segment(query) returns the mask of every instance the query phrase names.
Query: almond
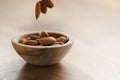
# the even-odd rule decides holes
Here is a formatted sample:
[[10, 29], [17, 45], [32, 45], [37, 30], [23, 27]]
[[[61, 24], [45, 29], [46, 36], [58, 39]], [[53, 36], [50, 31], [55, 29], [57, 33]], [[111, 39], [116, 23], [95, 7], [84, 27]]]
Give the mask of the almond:
[[45, 37], [43, 38], [42, 38], [39, 40], [40, 44], [47, 45], [54, 44], [56, 41], [57, 40], [53, 37]]
[[33, 40], [40, 39], [40, 36], [34, 35], [32, 35], [31, 38]]
[[61, 44], [53, 44], [50, 46], [56, 46]]
[[39, 44], [37, 40], [27, 40], [27, 43], [25, 44], [30, 45], [38, 45]]
[[44, 14], [46, 14], [47, 10], [47, 8], [46, 4], [42, 1], [41, 2], [41, 12]]
[[63, 45], [65, 43], [61, 42], [57, 42], [54, 44], [58, 44]]
[[19, 42], [20, 43], [25, 44], [27, 41], [27, 39], [25, 38], [21, 38]]
[[32, 38], [29, 36], [27, 36], [26, 39], [29, 40]]
[[49, 34], [47, 32], [44, 31], [40, 33], [39, 32], [40, 38], [46, 37], [49, 37]]
[[68, 38], [67, 38], [63, 36], [60, 37], [55, 40], [58, 42], [63, 42], [64, 43], [68, 41]]
[[53, 8], [54, 6], [54, 5], [51, 0], [47, 0], [46, 2], [46, 6], [50, 8]]
[[36, 3], [35, 10], [35, 15], [36, 19], [38, 19], [40, 15], [41, 9], [41, 5], [40, 1]]
[[57, 42], [54, 44], [50, 46], [62, 45], [65, 43], [62, 42]]

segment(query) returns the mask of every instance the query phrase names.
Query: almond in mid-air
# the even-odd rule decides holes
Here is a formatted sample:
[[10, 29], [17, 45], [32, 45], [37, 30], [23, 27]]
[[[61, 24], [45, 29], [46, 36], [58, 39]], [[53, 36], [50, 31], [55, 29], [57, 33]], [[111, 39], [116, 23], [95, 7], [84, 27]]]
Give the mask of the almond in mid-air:
[[36, 19], [38, 19], [40, 15], [41, 9], [41, 5], [40, 1], [36, 3], [35, 10], [35, 15]]
[[46, 14], [47, 10], [47, 6], [46, 6], [45, 2], [41, 1], [41, 12], [44, 14]]
[[53, 8], [54, 6], [54, 5], [51, 0], [47, 0], [46, 2], [46, 6], [50, 8]]

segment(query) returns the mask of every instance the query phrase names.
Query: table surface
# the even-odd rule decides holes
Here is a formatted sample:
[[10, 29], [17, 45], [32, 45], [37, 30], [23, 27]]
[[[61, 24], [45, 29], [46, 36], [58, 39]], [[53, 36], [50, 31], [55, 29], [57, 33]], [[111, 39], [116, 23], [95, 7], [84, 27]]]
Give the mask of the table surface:
[[[22, 78], [22, 80], [26, 78], [32, 78], [28, 80], [120, 80], [120, 25], [120, 1], [118, 0], [53, 0], [54, 4], [55, 2], [55, 7], [52, 9], [48, 9], [48, 11], [46, 15], [41, 14], [40, 20], [36, 21], [34, 15], [34, 6], [37, 0], [0, 0], [0, 34], [1, 38], [0, 43], [1, 47], [0, 48], [1, 53], [0, 54], [0, 80], [18, 80]], [[44, 31], [42, 30], [49, 31], [55, 31], [64, 32], [71, 35], [74, 39], [74, 44], [71, 50], [65, 58], [58, 64], [53, 66], [47, 67], [36, 67], [28, 64], [16, 53], [11, 44], [11, 39], [15, 36], [33, 31]]]

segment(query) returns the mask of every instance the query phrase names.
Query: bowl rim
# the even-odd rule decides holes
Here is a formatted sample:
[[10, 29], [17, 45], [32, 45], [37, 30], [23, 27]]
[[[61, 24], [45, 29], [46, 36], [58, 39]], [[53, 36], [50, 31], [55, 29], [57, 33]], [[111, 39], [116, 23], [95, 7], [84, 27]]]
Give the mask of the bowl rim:
[[[27, 45], [19, 43], [20, 38], [23, 36], [33, 34], [39, 33], [37, 32], [31, 32], [20, 35], [17, 36], [11, 39], [11, 42], [20, 46], [32, 48], [55, 48], [67, 46], [71, 44], [73, 44], [73, 38], [69, 35], [65, 33], [61, 32], [56, 32], [46, 31], [49, 33], [54, 33], [63, 35], [69, 38], [69, 41], [66, 43], [62, 45], [48, 46], [38, 46], [40, 45], [36, 46]], [[38, 31], [41, 32], [43, 31]]]

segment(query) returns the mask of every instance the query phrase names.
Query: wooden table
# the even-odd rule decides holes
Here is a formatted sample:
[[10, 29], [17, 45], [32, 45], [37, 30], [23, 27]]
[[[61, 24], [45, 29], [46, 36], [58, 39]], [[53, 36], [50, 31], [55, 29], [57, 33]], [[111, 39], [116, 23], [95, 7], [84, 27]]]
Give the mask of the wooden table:
[[[0, 42], [0, 46], [1, 44], [0, 51], [1, 51], [0, 56], [0, 80], [18, 80], [22, 78], [22, 80], [26, 78], [30, 80], [120, 80], [120, 2], [116, 0], [82, 0], [52, 0], [55, 4], [55, 8], [51, 9], [49, 9], [47, 14], [45, 15], [41, 15], [40, 19], [37, 22], [34, 17], [34, 6], [37, 0], [0, 0], [0, 37], [1, 35]], [[33, 31], [42, 31], [40, 30], [55, 31], [64, 32], [71, 35], [74, 39], [74, 44], [71, 50], [67, 56], [58, 64], [53, 66], [45, 67], [37, 67], [27, 64], [26, 63], [21, 57], [17, 55], [11, 44], [11, 39], [15, 36]]]

